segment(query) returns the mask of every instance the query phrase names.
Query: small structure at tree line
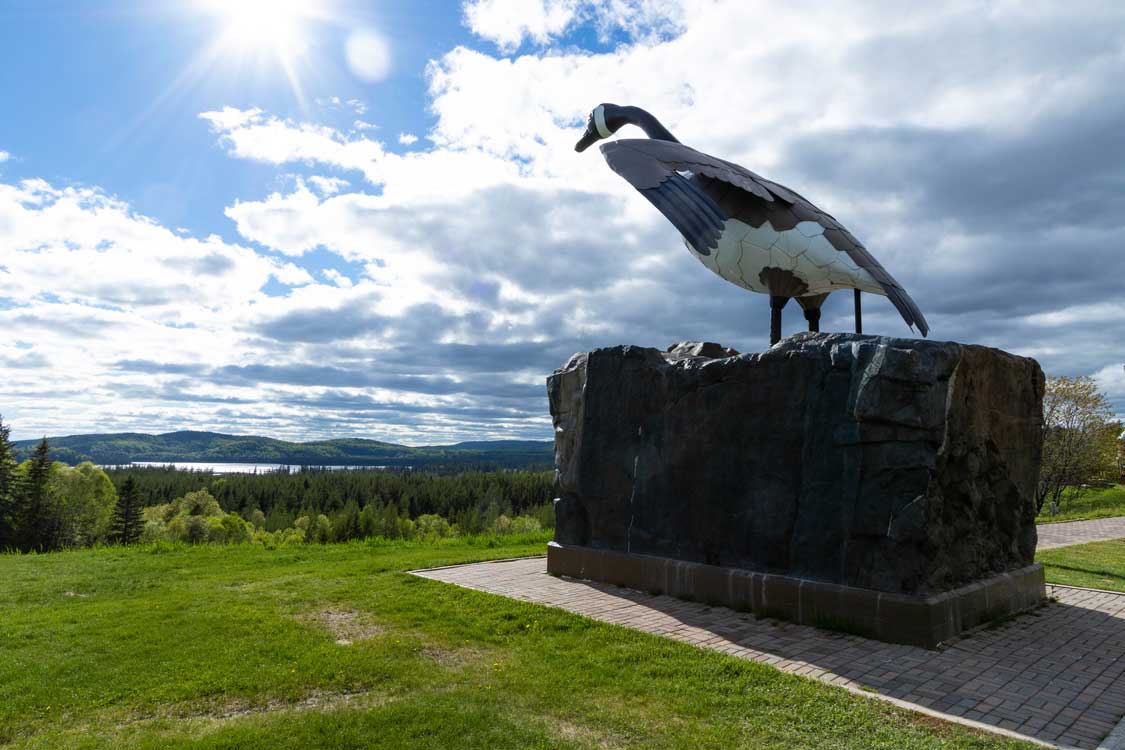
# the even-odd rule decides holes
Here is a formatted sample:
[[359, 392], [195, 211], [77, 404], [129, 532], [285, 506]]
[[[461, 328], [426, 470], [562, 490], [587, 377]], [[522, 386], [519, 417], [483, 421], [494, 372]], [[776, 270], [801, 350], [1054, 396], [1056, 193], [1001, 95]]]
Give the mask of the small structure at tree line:
[[795, 191], [766, 179], [745, 168], [684, 146], [653, 116], [641, 108], [604, 103], [593, 109], [585, 132], [574, 148], [580, 152], [628, 124], [640, 127], [650, 138], [618, 140], [600, 146], [608, 165], [629, 182], [667, 218], [681, 234], [687, 247], [705, 266], [724, 279], [750, 291], [769, 294], [771, 309], [771, 346], [781, 339], [781, 311], [792, 297], [802, 306], [810, 331], [818, 331], [822, 304], [833, 290], [854, 289], [855, 332], [862, 333], [860, 290], [888, 297], [908, 325], [928, 336], [929, 327], [922, 313], [906, 291], [845, 227]]

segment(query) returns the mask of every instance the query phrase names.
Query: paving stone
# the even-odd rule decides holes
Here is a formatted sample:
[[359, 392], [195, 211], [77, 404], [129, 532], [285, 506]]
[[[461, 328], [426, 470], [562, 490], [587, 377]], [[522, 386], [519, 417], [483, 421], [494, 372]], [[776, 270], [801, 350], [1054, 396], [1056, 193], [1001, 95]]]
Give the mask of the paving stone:
[[1046, 524], [1037, 526], [1038, 536], [1037, 550], [1042, 550], [1097, 541], [1104, 541], [1121, 538], [1125, 538], [1125, 516], [1092, 520]]
[[775, 666], [780, 669], [856, 690], [863, 686], [877, 695], [901, 699], [940, 712], [952, 721], [969, 720], [1014, 731], [1039, 741], [1092, 750], [1102, 747], [1125, 750], [1125, 729], [1117, 739], [1115, 727], [1125, 713], [1125, 594], [1048, 585], [1048, 593], [1059, 601], [1031, 615], [1018, 616], [1006, 628], [977, 630], [934, 651], [880, 642], [649, 594], [598, 583], [548, 576], [543, 557], [417, 571], [420, 576], [549, 606]]

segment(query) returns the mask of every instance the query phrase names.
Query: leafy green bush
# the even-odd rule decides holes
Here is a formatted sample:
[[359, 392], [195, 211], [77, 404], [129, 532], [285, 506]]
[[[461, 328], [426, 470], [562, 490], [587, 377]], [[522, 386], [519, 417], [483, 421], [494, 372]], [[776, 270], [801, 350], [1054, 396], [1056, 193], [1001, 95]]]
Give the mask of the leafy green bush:
[[456, 535], [456, 529], [440, 516], [435, 514], [425, 514], [418, 517], [415, 521], [414, 538], [426, 541], [432, 541]]
[[223, 512], [214, 497], [206, 489], [189, 493], [166, 504], [145, 508], [142, 514], [145, 521], [141, 539], [143, 543], [154, 543], [164, 541], [198, 544], [205, 543], [240, 544], [252, 541], [254, 534], [252, 525], [236, 514]]

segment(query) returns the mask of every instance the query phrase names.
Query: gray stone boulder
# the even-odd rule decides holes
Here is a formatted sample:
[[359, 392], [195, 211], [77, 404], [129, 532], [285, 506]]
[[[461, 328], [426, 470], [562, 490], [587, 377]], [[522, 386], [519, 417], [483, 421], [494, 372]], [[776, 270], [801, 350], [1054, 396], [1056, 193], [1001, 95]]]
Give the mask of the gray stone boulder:
[[683, 359], [700, 357], [709, 359], [730, 357], [739, 355], [738, 351], [713, 342], [698, 342], [684, 341], [669, 346], [665, 353], [665, 358], [671, 361], [677, 361]]
[[714, 344], [676, 344], [668, 351], [624, 345], [578, 354], [547, 380], [556, 436], [556, 542], [603, 550], [656, 556], [911, 595], [928, 595], [1032, 564], [1036, 545], [1034, 493], [1040, 463], [1043, 374], [1036, 361], [982, 346], [861, 335], [801, 333], [762, 353], [741, 355]]

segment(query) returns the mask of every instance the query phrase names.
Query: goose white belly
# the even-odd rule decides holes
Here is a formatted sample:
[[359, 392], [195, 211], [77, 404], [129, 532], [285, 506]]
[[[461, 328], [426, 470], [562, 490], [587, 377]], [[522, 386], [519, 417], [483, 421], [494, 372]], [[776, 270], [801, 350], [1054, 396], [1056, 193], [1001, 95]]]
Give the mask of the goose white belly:
[[756, 228], [735, 219], [727, 219], [717, 247], [708, 255], [699, 254], [685, 240], [685, 245], [706, 267], [728, 281], [755, 292], [769, 294], [760, 274], [765, 268], [777, 268], [791, 272], [809, 287], [803, 296], [827, 293], [835, 290], [856, 288], [885, 296], [884, 290], [868, 271], [859, 267], [846, 252], [838, 251], [823, 235], [824, 226], [808, 220], [787, 231], [776, 231], [766, 222]]

